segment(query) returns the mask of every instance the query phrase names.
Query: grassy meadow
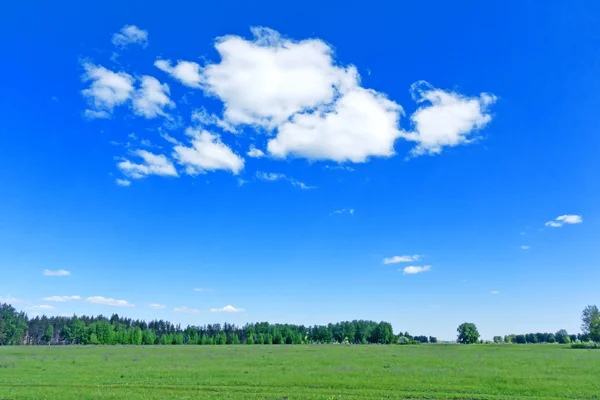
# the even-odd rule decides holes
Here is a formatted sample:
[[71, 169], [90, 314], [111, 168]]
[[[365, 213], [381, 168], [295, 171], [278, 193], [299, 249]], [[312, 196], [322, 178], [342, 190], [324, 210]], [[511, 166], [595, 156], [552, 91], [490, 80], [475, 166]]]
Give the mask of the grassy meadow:
[[76, 346], [50, 347], [0, 346], [0, 399], [332, 399], [600, 399], [600, 351], [571, 349], [560, 345], [431, 345], [411, 346], [345, 345], [255, 346]]

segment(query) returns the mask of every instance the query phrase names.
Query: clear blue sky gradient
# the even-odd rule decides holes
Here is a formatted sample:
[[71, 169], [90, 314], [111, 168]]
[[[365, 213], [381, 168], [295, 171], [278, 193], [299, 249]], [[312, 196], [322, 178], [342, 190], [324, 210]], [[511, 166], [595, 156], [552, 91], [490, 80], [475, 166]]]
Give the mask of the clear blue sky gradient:
[[[599, 213], [600, 3], [591, 1], [505, 2], [305, 2], [294, 4], [282, 2], [104, 2], [99, 3], [3, 4], [0, 20], [0, 47], [3, 53], [0, 134], [0, 296], [22, 299], [15, 306], [33, 315], [35, 305], [53, 304], [49, 314], [112, 314], [193, 324], [261, 321], [315, 324], [355, 319], [387, 320], [398, 330], [453, 339], [458, 323], [475, 322], [485, 338], [512, 333], [566, 330], [578, 333], [580, 312], [586, 304], [599, 303]], [[437, 87], [473, 96], [486, 91], [499, 97], [491, 108], [492, 118], [476, 143], [448, 148], [438, 155], [405, 159], [414, 144], [397, 139], [394, 158], [372, 158], [366, 163], [349, 164], [355, 171], [326, 168], [336, 163], [247, 157], [244, 171], [238, 176], [250, 182], [239, 187], [236, 176], [224, 171], [174, 178], [151, 176], [120, 188], [115, 158], [127, 155], [110, 141], [126, 141], [130, 132], [165, 146], [155, 130], [162, 122], [133, 117], [130, 109], [116, 109], [112, 119], [88, 120], [82, 117], [85, 107], [82, 59], [136, 75], [149, 74], [167, 83], [185, 125], [171, 134], [181, 137], [192, 109], [202, 107], [219, 114], [222, 104], [172, 80], [152, 65], [157, 58], [220, 61], [214, 47], [214, 38], [232, 33], [250, 39], [252, 26], [266, 26], [294, 39], [318, 38], [333, 46], [337, 63], [356, 65], [364, 86], [384, 93], [403, 107], [407, 116], [417, 109], [409, 94], [410, 84], [423, 78]], [[149, 31], [148, 47], [132, 46], [120, 52], [118, 65], [111, 62], [113, 34], [129, 23]], [[81, 301], [48, 304], [42, 298], [56, 295], [100, 296], [128, 300], [135, 308], [109, 307]], [[408, 264], [382, 264], [384, 256], [423, 254], [417, 265], [431, 265], [431, 271], [407, 276], [398, 270]], [[253, 180], [256, 171], [284, 173], [317, 188], [305, 191], [288, 183]], [[245, 312], [184, 314], [173, 311], [176, 306], [207, 310], [229, 304]], [[227, 143], [243, 156], [255, 134], [248, 129]], [[552, 228], [543, 225], [563, 214], [581, 215], [584, 223]], [[70, 270], [70, 276], [44, 277], [43, 270]], [[329, 215], [343, 208], [355, 210], [354, 214]], [[167, 305], [161, 311], [146, 307], [150, 302]], [[210, 292], [193, 291], [198, 287], [214, 289]], [[188, 93], [190, 105], [180, 101]], [[400, 125], [409, 129], [405, 116]]]

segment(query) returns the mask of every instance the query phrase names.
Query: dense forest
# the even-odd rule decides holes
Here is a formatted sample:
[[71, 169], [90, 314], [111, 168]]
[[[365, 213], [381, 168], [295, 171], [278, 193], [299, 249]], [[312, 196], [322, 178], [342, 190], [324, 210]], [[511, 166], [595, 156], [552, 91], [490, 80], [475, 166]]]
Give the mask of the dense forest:
[[156, 320], [149, 322], [120, 317], [117, 313], [108, 318], [104, 316], [42, 317], [28, 318], [24, 312], [19, 312], [9, 304], [0, 304], [0, 345], [92, 344], [177, 345], [185, 344], [204, 345], [244, 344], [298, 344], [321, 343], [400, 344], [437, 342], [436, 338], [424, 336], [412, 336], [407, 332], [395, 336], [390, 323], [358, 320], [325, 325], [305, 327], [301, 325], [260, 323], [248, 324], [241, 327], [229, 323], [182, 327], [163, 320]]

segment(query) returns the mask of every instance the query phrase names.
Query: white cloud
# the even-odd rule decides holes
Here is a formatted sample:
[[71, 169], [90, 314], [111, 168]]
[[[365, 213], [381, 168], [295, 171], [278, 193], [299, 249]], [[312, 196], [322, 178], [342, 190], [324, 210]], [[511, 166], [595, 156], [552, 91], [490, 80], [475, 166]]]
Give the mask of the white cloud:
[[131, 183], [132, 182], [126, 179], [116, 179], [115, 181], [117, 185], [124, 187], [130, 186]]
[[566, 214], [568, 215], [562, 215], [558, 217], [553, 221], [546, 222], [545, 226], [554, 227], [561, 227], [566, 224], [579, 224], [583, 222], [582, 217], [579, 215], [570, 215]]
[[238, 133], [238, 132], [233, 125], [214, 114], [209, 114], [206, 109], [203, 108], [193, 111], [191, 117], [193, 121], [198, 123], [204, 126], [208, 126], [212, 125], [217, 126], [224, 131], [232, 133]]
[[342, 214], [347, 213], [351, 215], [353, 215], [355, 210], [353, 209], [342, 209], [338, 210], [335, 210], [329, 214], [330, 216], [334, 215], [338, 215]]
[[169, 87], [166, 83], [162, 84], [155, 78], [151, 76], [143, 76], [141, 79], [141, 87], [135, 93], [133, 97], [133, 108], [135, 113], [149, 119], [159, 116], [168, 117], [164, 110], [166, 108], [174, 108], [175, 104], [169, 97], [170, 92]]
[[178, 174], [173, 164], [166, 156], [154, 154], [145, 150], [137, 150], [132, 152], [143, 159], [144, 163], [140, 164], [133, 163], [129, 160], [125, 159], [117, 164], [118, 168], [127, 176], [134, 179], [139, 179], [151, 175], [170, 176], [177, 177]]
[[268, 150], [273, 156], [283, 158], [289, 154], [314, 160], [331, 160], [339, 162], [347, 161], [357, 163], [366, 162], [370, 156], [391, 157], [394, 153], [394, 142], [401, 134], [397, 127], [402, 109], [399, 105], [389, 100], [382, 94], [371, 90], [355, 87], [337, 100], [332, 106], [310, 113], [295, 114], [291, 120], [283, 123], [279, 127], [277, 136], [268, 142]]
[[165, 132], [161, 132], [160, 135], [163, 139], [172, 144], [176, 145], [180, 145], [181, 143], [175, 138], [171, 136], [167, 133]]
[[55, 307], [51, 305], [35, 305], [28, 308], [35, 310], [51, 310], [55, 309]]
[[165, 309], [166, 307], [166, 305], [156, 303], [152, 303], [148, 305], [149, 308], [154, 309]]
[[246, 40], [238, 36], [225, 36], [218, 39], [215, 46], [222, 59], [219, 63], [209, 64], [199, 72], [195, 83], [206, 91], [220, 98], [225, 103], [224, 118], [235, 125], [240, 124], [258, 125], [266, 127], [273, 127], [283, 122], [295, 113], [332, 102], [337, 93], [356, 83], [357, 73], [354, 67], [343, 68], [335, 65], [332, 56], [332, 49], [322, 41], [313, 39], [301, 41], [295, 41], [283, 38], [276, 32], [269, 28], [251, 28], [254, 40]]
[[104, 110], [94, 110], [86, 109], [84, 112], [84, 117], [88, 119], [105, 119], [110, 118], [111, 114], [108, 112]]
[[84, 301], [94, 304], [111, 306], [118, 307], [135, 307], [135, 305], [130, 303], [125, 300], [119, 300], [112, 298], [107, 298], [100, 296], [92, 296], [85, 299], [87, 300]]
[[192, 290], [199, 292], [214, 292], [214, 289], [204, 288], [195, 288]]
[[251, 145], [249, 150], [246, 154], [250, 157], [255, 158], [260, 158], [264, 156], [265, 155], [263, 151], [259, 149], [258, 149]]
[[23, 302], [23, 300], [16, 298], [10, 295], [6, 296], [0, 296], [0, 303], [13, 304], [19, 303]]
[[493, 119], [487, 108], [496, 101], [496, 97], [490, 94], [482, 93], [477, 97], [468, 97], [458, 93], [441, 90], [424, 81], [420, 81], [412, 84], [411, 91], [413, 99], [418, 103], [427, 102], [431, 104], [420, 107], [410, 118], [414, 125], [414, 130], [410, 132], [403, 132], [402, 136], [408, 140], [417, 142], [417, 146], [411, 151], [413, 156], [425, 154], [440, 154], [444, 147], [450, 147], [471, 142], [473, 133], [487, 125]]
[[413, 274], [418, 274], [423, 272], [430, 271], [431, 267], [432, 266], [427, 265], [425, 266], [408, 266], [406, 267], [402, 270], [404, 275]]
[[174, 310], [175, 312], [185, 314], [197, 314], [202, 312], [201, 310], [197, 309], [189, 308], [185, 306], [182, 306], [184, 307], [174, 308]]
[[190, 87], [199, 88], [200, 84], [203, 79], [200, 73], [201, 69], [200, 65], [194, 62], [180, 61], [172, 68], [170, 60], [162, 60], [160, 59], [155, 61], [154, 65], [161, 70], [169, 74], [183, 84]]
[[351, 172], [355, 171], [355, 169], [351, 167], [342, 165], [325, 165], [324, 167], [325, 169], [334, 170], [343, 170]]
[[48, 297], [42, 299], [45, 301], [54, 302], [64, 302], [77, 300], [81, 300], [81, 296], [52, 296]]
[[204, 130], [200, 131], [192, 128], [188, 128], [185, 133], [191, 137], [191, 147], [180, 145], [175, 146], [173, 156], [180, 164], [186, 167], [186, 173], [193, 175], [208, 171], [221, 170], [231, 171], [236, 176], [244, 167], [244, 159], [239, 156], [223, 143], [219, 135], [212, 134]]
[[91, 81], [90, 87], [82, 91], [83, 96], [87, 98], [93, 108], [85, 111], [86, 118], [106, 118], [110, 116], [114, 107], [125, 103], [131, 98], [134, 92], [134, 78], [129, 74], [122, 72], [115, 73], [101, 66], [97, 66], [87, 62], [83, 64], [85, 72], [82, 78], [84, 82]]
[[70, 271], [64, 270], [63, 269], [57, 270], [50, 270], [46, 269], [42, 273], [46, 276], [66, 276], [71, 275]]
[[498, 291], [492, 291], [491, 294], [496, 295], [500, 294], [500, 292]]
[[301, 189], [306, 190], [311, 189], [315, 189], [316, 187], [307, 185], [293, 178], [281, 173], [275, 173], [269, 172], [269, 173], [261, 171], [256, 171], [256, 178], [263, 181], [273, 181], [284, 180]]
[[245, 310], [237, 308], [236, 308], [230, 305], [228, 305], [222, 308], [213, 308], [209, 310], [212, 312], [218, 312], [235, 313], [242, 312]]
[[117, 33], [113, 34], [112, 40], [112, 44], [120, 48], [124, 48], [131, 44], [138, 44], [145, 48], [148, 42], [148, 32], [145, 30], [143, 30], [134, 25], [126, 25]]
[[527, 245], [523, 245], [519, 247], [523, 250], [529, 250], [531, 247]]
[[420, 255], [404, 255], [400, 256], [396, 256], [385, 258], [383, 260], [383, 264], [393, 264], [397, 263], [410, 262], [418, 261], [422, 258], [421, 257]]

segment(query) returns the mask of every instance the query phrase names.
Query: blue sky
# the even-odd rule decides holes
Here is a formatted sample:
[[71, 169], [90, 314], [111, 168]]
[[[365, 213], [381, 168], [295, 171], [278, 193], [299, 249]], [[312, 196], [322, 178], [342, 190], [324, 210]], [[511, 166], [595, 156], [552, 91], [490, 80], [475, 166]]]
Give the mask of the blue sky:
[[305, 2], [297, 8], [277, 2], [148, 5], [106, 1], [101, 7], [88, 4], [29, 8], [16, 2], [5, 7], [0, 28], [4, 56], [0, 162], [0, 299], [33, 314], [112, 314], [187, 323], [267, 321], [316, 324], [359, 318], [390, 321], [398, 330], [452, 339], [460, 322], [476, 322], [483, 336], [534, 331], [579, 330], [579, 314], [585, 305], [597, 303], [599, 209], [597, 110], [600, 105], [599, 5], [593, 2], [549, 2], [541, 9], [530, 3], [435, 2], [426, 4]]

